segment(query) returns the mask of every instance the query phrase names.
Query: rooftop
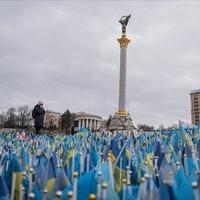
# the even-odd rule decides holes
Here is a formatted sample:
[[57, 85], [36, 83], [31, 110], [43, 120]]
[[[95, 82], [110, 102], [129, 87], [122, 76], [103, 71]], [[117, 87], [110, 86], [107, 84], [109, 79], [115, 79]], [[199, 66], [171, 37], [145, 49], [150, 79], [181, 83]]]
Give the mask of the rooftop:
[[61, 114], [61, 113], [50, 110], [47, 110], [44, 112], [48, 113], [57, 114]]
[[78, 112], [74, 114], [76, 114], [76, 117], [90, 117], [102, 119], [102, 117], [98, 115], [90, 113], [82, 112]]
[[193, 90], [189, 93], [191, 94], [200, 93], [200, 89], [195, 89], [197, 90]]

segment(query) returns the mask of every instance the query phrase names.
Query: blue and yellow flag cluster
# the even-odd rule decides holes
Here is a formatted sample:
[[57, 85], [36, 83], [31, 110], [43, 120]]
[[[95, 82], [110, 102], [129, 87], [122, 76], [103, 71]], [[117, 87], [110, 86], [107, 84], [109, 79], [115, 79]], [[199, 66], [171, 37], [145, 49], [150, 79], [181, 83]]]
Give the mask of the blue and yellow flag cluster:
[[188, 200], [200, 200], [200, 127], [187, 128], [180, 124], [180, 126], [172, 130], [140, 133], [137, 137], [132, 134], [123, 134], [119, 132], [113, 134], [109, 132], [95, 133], [85, 130], [74, 135], [65, 135], [61, 134], [49, 135], [44, 133], [40, 135], [35, 135], [29, 132], [23, 133], [23, 137], [19, 137], [20, 133], [16, 131], [0, 133], [0, 199], [3, 200], [23, 200], [31, 198], [37, 200], [66, 199], [81, 200], [86, 200], [93, 195], [98, 200], [179, 200], [187, 199]]

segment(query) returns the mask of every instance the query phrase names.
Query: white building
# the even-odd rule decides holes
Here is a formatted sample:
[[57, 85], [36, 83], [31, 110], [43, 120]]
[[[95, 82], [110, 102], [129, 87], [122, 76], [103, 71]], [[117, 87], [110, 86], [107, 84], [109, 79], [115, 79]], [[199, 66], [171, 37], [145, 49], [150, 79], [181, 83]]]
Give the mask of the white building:
[[100, 116], [89, 113], [82, 112], [79, 112], [77, 113], [76, 114], [75, 122], [76, 120], [78, 125], [79, 130], [81, 128], [86, 128], [90, 130], [99, 130], [101, 126], [102, 121], [102, 117], [100, 117]]

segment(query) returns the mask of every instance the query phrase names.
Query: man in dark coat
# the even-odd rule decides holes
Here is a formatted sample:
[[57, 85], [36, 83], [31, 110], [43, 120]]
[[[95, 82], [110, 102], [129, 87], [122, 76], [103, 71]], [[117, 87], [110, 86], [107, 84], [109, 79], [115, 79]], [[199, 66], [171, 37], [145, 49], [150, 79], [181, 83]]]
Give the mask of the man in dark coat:
[[37, 105], [34, 108], [32, 112], [32, 116], [34, 120], [35, 124], [36, 135], [37, 133], [38, 135], [40, 131], [43, 127], [44, 119], [45, 111], [43, 107], [43, 104], [40, 100]]

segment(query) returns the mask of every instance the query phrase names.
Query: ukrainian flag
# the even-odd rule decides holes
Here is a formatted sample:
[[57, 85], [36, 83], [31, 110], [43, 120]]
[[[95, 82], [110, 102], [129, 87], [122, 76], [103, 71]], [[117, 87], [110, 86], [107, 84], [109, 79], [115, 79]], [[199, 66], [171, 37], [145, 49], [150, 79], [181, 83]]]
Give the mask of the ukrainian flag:
[[126, 178], [126, 175], [125, 170], [122, 169], [117, 166], [116, 166], [113, 172], [113, 176], [115, 181], [115, 190], [116, 192], [120, 192], [122, 188], [122, 180]]
[[8, 170], [6, 171], [5, 178], [9, 189], [11, 192], [12, 182], [12, 178], [14, 174], [16, 175], [15, 192], [14, 196], [16, 200], [18, 200], [20, 196], [19, 197], [20, 193], [20, 186], [22, 182], [22, 168], [16, 155], [14, 155], [16, 154], [12, 155], [11, 160], [8, 166]]
[[55, 162], [54, 162], [52, 157], [51, 157], [48, 163], [48, 171], [47, 180], [47, 184], [46, 186], [49, 194], [51, 192], [54, 185], [55, 180], [56, 176], [56, 167]]
[[0, 190], [0, 199], [3, 199], [8, 200], [9, 198], [8, 199], [9, 193], [4, 177], [0, 175], [0, 187], [1, 185]]

